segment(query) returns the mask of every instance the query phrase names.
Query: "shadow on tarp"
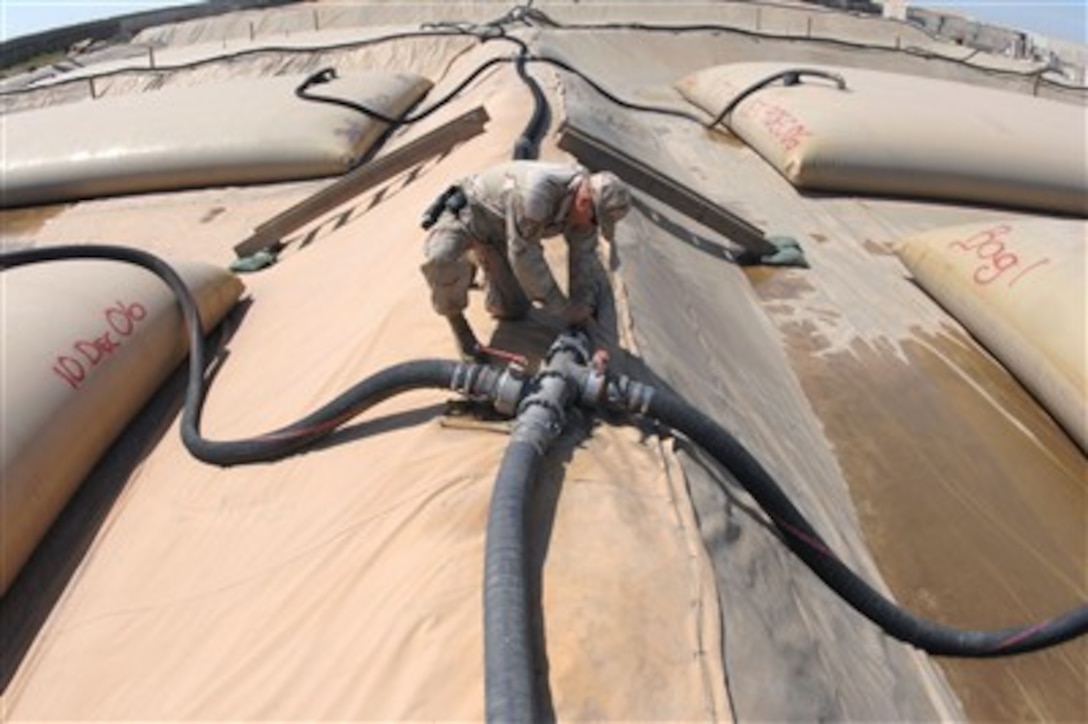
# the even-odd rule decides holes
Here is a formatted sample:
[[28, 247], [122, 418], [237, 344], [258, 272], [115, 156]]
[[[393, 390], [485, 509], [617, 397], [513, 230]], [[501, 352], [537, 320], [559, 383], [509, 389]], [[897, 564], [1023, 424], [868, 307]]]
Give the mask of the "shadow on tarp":
[[305, 454], [349, 443], [364, 438], [400, 429], [418, 426], [440, 417], [447, 411], [448, 404], [443, 403], [369, 419], [350, 426], [340, 428], [308, 446], [297, 454]]
[[[638, 210], [646, 219], [676, 239], [708, 255], [730, 263], [737, 263], [737, 258], [740, 253], [719, 242], [700, 235], [695, 232], [687, 225], [663, 213], [660, 209], [652, 207], [633, 194], [631, 198], [632, 206]], [[680, 216], [681, 220], [687, 217]]]
[[[67, 588], [115, 503], [136, 469], [168, 431], [184, 405], [188, 376], [187, 357], [149, 399], [90, 471], [62, 510], [0, 601], [0, 694], [4, 693], [51, 612]], [[225, 346], [247, 312], [251, 302], [243, 299], [208, 337], [208, 350], [213, 352], [207, 377], [209, 385], [229, 354]]]
[[[538, 467], [530, 504], [528, 537], [530, 556], [528, 576], [530, 589], [530, 608], [538, 709], [536, 714], [543, 722], [555, 722], [556, 718], [549, 682], [548, 648], [543, 620], [543, 574], [558, 508], [566, 479], [566, 472], [577, 450], [592, 436], [594, 426], [601, 424], [631, 425], [639, 428], [645, 438], [657, 433], [656, 423], [624, 413], [611, 413], [603, 410], [585, 411], [575, 406], [568, 411], [564, 429], [552, 443]], [[603, 267], [599, 262], [593, 271], [597, 288], [597, 306], [596, 321], [590, 328], [593, 349], [603, 349], [609, 352], [609, 370], [661, 389], [669, 388], [638, 356], [620, 346], [618, 317], [613, 290]], [[515, 321], [500, 320], [488, 342], [489, 346], [524, 356], [528, 359], [530, 369], [536, 369], [547, 355], [548, 349], [562, 329], [558, 320], [531, 312], [527, 318]], [[614, 269], [618, 268], [619, 261], [613, 244], [609, 264]]]

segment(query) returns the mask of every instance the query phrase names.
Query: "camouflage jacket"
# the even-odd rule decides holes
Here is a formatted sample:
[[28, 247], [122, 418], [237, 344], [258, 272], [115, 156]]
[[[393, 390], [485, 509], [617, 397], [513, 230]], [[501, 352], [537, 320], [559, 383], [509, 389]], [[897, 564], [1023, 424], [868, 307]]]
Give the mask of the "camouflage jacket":
[[579, 180], [587, 171], [583, 166], [532, 161], [510, 161], [462, 181], [462, 188], [469, 202], [472, 232], [483, 243], [501, 244], [505, 241], [506, 251], [512, 270], [529, 298], [552, 308], [563, 306], [565, 300], [545, 260], [541, 242], [543, 238], [562, 235], [568, 244], [568, 265], [570, 301], [592, 306], [594, 302], [593, 267], [597, 241], [597, 229], [590, 227], [576, 229], [568, 225], [567, 218]]

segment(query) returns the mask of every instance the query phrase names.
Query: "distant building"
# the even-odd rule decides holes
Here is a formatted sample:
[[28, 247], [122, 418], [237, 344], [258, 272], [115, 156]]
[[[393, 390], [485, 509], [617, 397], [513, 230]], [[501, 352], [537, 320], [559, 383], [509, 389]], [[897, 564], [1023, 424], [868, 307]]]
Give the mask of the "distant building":
[[956, 13], [928, 8], [907, 6], [907, 21], [931, 33], [948, 39], [963, 46], [1006, 57], [1031, 60], [1048, 66], [1052, 72], [1060, 74], [1073, 84], [1084, 84], [1087, 48], [1081, 45], [979, 21]]
[[979, 21], [959, 13], [931, 8], [913, 6], [909, 0], [802, 0], [807, 3], [846, 11], [878, 15], [912, 24], [933, 35], [941, 37], [964, 47], [1011, 58], [1030, 60], [1045, 65], [1050, 72], [1061, 75], [1072, 84], [1082, 85], [1086, 84], [1086, 67], [1088, 63], [1088, 46]]
[[882, 3], [883, 7], [883, 16], [886, 18], [903, 21], [907, 21], [907, 0], [886, 0]]

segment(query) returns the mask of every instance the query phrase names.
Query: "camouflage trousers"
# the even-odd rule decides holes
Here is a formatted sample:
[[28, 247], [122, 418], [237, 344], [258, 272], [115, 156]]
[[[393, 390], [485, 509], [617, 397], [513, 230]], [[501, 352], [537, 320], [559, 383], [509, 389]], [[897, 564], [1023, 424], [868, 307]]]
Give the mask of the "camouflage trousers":
[[424, 244], [424, 261], [421, 268], [430, 288], [432, 305], [437, 314], [451, 316], [461, 313], [468, 305], [468, 292], [474, 279], [476, 266], [483, 270], [485, 279], [485, 307], [492, 316], [502, 319], [516, 319], [525, 316], [531, 307], [531, 303], [518, 281], [507, 259], [505, 229], [501, 220], [488, 220], [486, 213], [473, 217], [470, 208], [465, 208], [456, 216], [445, 212], [430, 230]]

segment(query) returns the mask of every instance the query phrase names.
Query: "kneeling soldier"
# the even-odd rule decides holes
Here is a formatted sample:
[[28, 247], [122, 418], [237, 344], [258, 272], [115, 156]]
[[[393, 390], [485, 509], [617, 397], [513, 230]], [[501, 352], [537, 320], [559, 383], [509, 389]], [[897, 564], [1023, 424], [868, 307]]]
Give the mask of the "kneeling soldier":
[[[535, 302], [570, 325], [584, 325], [595, 313], [593, 265], [599, 231], [611, 239], [613, 225], [630, 211], [630, 193], [622, 181], [609, 172], [590, 174], [583, 166], [531, 161], [511, 161], [466, 178], [442, 194], [424, 216], [424, 227], [430, 229], [424, 247], [425, 261], [421, 268], [430, 286], [434, 311], [448, 318], [464, 358], [480, 359], [480, 345], [463, 315], [474, 273], [473, 257], [486, 276], [486, 310], [500, 320], [523, 318]], [[543, 238], [562, 235], [568, 244], [569, 299], [562, 294], [546, 262], [541, 243]]]

